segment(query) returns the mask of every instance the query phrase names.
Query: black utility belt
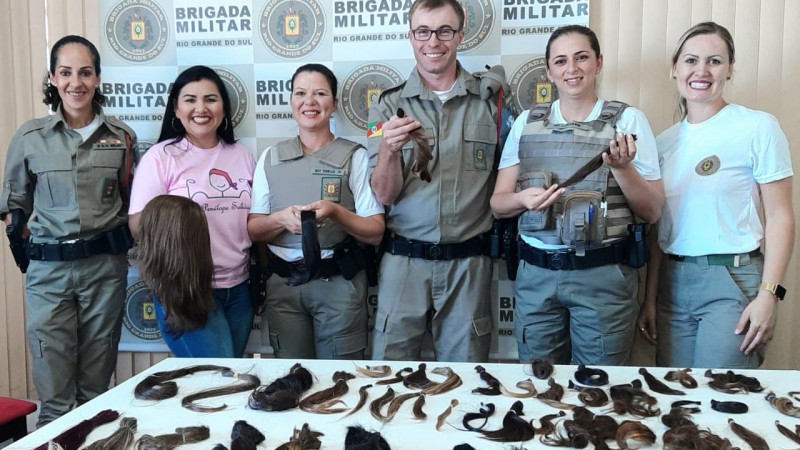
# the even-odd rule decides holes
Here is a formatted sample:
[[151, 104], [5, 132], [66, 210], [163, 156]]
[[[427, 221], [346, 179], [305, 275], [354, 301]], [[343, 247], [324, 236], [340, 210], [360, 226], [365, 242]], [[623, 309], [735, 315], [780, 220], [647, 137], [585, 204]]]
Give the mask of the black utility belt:
[[[268, 267], [270, 272], [284, 278], [294, 278], [307, 271], [307, 267], [304, 261], [288, 262], [273, 254], [269, 256]], [[319, 265], [319, 272], [315, 278], [329, 278], [338, 275], [342, 273], [338, 264], [331, 258], [321, 259]]]
[[29, 260], [54, 261], [70, 261], [83, 259], [102, 254], [125, 254], [133, 245], [134, 241], [127, 224], [123, 224], [113, 229], [97, 235], [89, 239], [79, 239], [61, 242], [57, 244], [37, 243], [29, 242], [27, 248]]
[[490, 256], [491, 244], [490, 238], [488, 234], [483, 234], [460, 243], [444, 244], [439, 244], [405, 238], [398, 235], [385, 237], [383, 243], [383, 247], [386, 252], [399, 256], [404, 256], [429, 260], [448, 260], [465, 258], [477, 256]]
[[553, 270], [580, 270], [627, 262], [628, 244], [624, 240], [604, 247], [587, 249], [584, 256], [577, 256], [574, 251], [566, 250], [544, 250], [533, 247], [521, 240], [518, 242], [519, 258], [532, 265], [542, 268]]

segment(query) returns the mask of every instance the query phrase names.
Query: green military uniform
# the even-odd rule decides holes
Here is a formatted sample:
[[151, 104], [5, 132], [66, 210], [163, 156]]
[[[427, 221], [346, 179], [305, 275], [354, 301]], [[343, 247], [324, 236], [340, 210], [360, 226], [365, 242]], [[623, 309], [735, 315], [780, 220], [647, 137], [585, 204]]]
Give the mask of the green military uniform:
[[[480, 99], [479, 79], [459, 66], [455, 84], [445, 102], [424, 85], [416, 69], [404, 84], [386, 91], [370, 111], [369, 122], [380, 123], [386, 121], [402, 107], [407, 116], [420, 122], [425, 133], [431, 141], [433, 157], [428, 166], [432, 180], [425, 183], [410, 172], [413, 145], [409, 142], [403, 150], [403, 187], [394, 204], [387, 207], [388, 246], [380, 268], [378, 303], [372, 346], [372, 359], [418, 360], [426, 328], [432, 331], [436, 359], [449, 361], [484, 360], [488, 358], [492, 326], [490, 298], [491, 294], [492, 262], [485, 251], [476, 251], [489, 241], [485, 235], [491, 228], [493, 220], [489, 204], [494, 185], [493, 166], [497, 141], [496, 101]], [[380, 137], [369, 137], [370, 167], [377, 165]]]
[[[135, 137], [133, 131], [117, 119], [104, 116], [101, 107], [95, 104], [95, 113], [99, 118], [99, 126], [85, 142], [77, 131], [69, 129], [60, 109], [54, 115], [29, 121], [22, 125], [12, 138], [7, 155], [0, 207], [2, 214], [19, 208], [29, 218], [31, 262], [26, 276], [26, 314], [28, 343], [32, 358], [33, 379], [41, 402], [39, 425], [45, 424], [105, 391], [115, 368], [125, 296], [127, 265], [122, 242], [98, 242], [97, 237], [127, 232], [127, 205], [121, 194], [120, 180], [130, 178], [130, 161], [126, 155], [134, 155]], [[86, 257], [76, 256], [72, 250], [92, 241], [92, 249], [114, 247], [107, 252], [89, 250]], [[32, 250], [45, 248], [38, 255]]]

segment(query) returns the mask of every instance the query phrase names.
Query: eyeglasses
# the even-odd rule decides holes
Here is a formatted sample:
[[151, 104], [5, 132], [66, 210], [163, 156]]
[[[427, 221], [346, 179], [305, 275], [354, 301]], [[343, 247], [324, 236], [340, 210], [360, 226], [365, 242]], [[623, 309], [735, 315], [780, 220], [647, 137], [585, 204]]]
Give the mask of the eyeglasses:
[[457, 30], [450, 28], [430, 29], [426, 28], [418, 28], [420, 29], [410, 30], [415, 40], [422, 41], [428, 41], [434, 33], [439, 41], [449, 41], [453, 40], [456, 34], [456, 33], [461, 30]]

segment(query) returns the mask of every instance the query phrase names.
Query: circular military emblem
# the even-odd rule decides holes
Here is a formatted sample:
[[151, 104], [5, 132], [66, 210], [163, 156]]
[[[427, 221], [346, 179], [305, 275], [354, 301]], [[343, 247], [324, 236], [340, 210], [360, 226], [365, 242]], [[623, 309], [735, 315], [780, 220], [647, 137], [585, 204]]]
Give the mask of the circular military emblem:
[[139, 279], [127, 286], [126, 295], [125, 309], [123, 317], [123, 323], [125, 327], [131, 334], [140, 339], [148, 341], [157, 341], [161, 339], [161, 335], [157, 325], [154, 303], [150, 289], [143, 280]]
[[720, 166], [720, 159], [716, 155], [712, 155], [701, 160], [695, 167], [695, 171], [698, 175], [705, 176], [711, 175], [715, 173], [719, 170]]
[[149, 0], [124, 0], [113, 7], [106, 18], [105, 25], [105, 33], [107, 41], [112, 51], [128, 62], [137, 63], [146, 63], [158, 57], [165, 50], [169, 35], [168, 23], [164, 12], [156, 2]]
[[466, 0], [461, 2], [465, 13], [466, 21], [464, 31], [464, 38], [457, 51], [466, 52], [474, 49], [481, 45], [490, 34], [494, 24], [495, 14], [493, 2], [490, 0]]
[[272, 52], [281, 57], [292, 59], [304, 57], [315, 50], [322, 40], [325, 30], [325, 17], [320, 3], [316, 0], [269, 0], [262, 11], [260, 18], [260, 34], [264, 43]]
[[246, 117], [248, 109], [248, 93], [242, 80], [234, 73], [226, 69], [218, 67], [214, 69], [223, 81], [229, 96], [231, 105], [231, 116], [234, 128], [238, 127]]
[[536, 104], [555, 101], [558, 97], [558, 92], [556, 86], [548, 80], [546, 73], [546, 61], [544, 57], [535, 57], [526, 61], [517, 68], [512, 75], [509, 81], [515, 102], [515, 106], [520, 111], [528, 109]]
[[351, 72], [343, 81], [340, 96], [341, 110], [349, 123], [359, 130], [367, 130], [369, 108], [378, 101], [381, 92], [403, 82], [401, 75], [392, 67], [384, 64], [376, 63], [361, 65]]

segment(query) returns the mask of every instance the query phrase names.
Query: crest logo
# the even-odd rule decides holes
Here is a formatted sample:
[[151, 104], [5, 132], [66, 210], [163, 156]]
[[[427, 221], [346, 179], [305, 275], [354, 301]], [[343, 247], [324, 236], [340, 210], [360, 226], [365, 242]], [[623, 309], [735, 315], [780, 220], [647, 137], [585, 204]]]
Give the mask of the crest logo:
[[556, 87], [547, 79], [546, 72], [546, 62], [544, 57], [535, 57], [526, 61], [518, 67], [512, 75], [509, 81], [513, 95], [515, 106], [518, 111], [529, 109], [537, 104], [542, 103], [555, 101], [558, 97], [558, 92]]
[[123, 317], [123, 323], [125, 327], [131, 334], [137, 338], [148, 341], [157, 341], [161, 339], [161, 335], [157, 325], [154, 303], [150, 289], [143, 280], [138, 279], [126, 288], [126, 296], [125, 309]]
[[702, 159], [695, 167], [695, 171], [698, 175], [705, 176], [711, 175], [717, 172], [721, 168], [721, 163], [719, 157], [714, 155]]
[[113, 52], [128, 62], [137, 63], [146, 63], [158, 57], [165, 50], [169, 35], [169, 29], [165, 14], [158, 4], [150, 0], [127, 0], [117, 4], [109, 13], [105, 22], [105, 29], [106, 39]]
[[495, 16], [493, 1], [489, 0], [466, 0], [461, 2], [465, 15], [464, 39], [458, 48], [458, 52], [466, 52], [474, 49], [480, 46], [490, 34], [494, 24]]
[[403, 82], [401, 75], [393, 67], [383, 64], [375, 63], [362, 65], [351, 72], [342, 83], [341, 102], [341, 110], [349, 123], [357, 129], [366, 130], [367, 126], [369, 109], [373, 104], [377, 103], [381, 92]]
[[265, 6], [261, 13], [259, 29], [262, 40], [268, 49], [280, 57], [292, 59], [304, 57], [315, 50], [322, 40], [325, 30], [325, 17], [321, 6], [317, 0], [270, 0]]
[[247, 115], [249, 106], [248, 101], [248, 93], [244, 83], [237, 75], [226, 69], [217, 67], [213, 69], [220, 77], [225, 85], [230, 98], [231, 108], [231, 116], [232, 126], [235, 128], [240, 125]]

